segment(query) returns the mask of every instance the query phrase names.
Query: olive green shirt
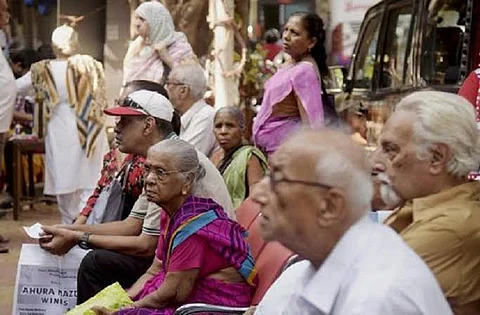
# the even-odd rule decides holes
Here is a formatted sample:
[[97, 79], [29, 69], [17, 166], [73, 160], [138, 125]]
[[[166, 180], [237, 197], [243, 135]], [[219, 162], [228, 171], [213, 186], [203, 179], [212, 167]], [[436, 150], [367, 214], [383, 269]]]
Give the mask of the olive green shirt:
[[480, 215], [479, 182], [468, 182], [426, 197], [414, 199], [394, 212], [384, 223], [388, 225], [398, 232], [404, 240], [426, 263], [434, 273], [455, 314], [480, 314]]

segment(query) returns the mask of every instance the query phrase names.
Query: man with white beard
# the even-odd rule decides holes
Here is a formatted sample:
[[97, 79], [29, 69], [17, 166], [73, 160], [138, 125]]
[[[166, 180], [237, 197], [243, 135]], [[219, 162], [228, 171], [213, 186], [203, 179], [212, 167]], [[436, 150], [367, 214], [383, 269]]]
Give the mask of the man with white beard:
[[371, 175], [374, 191], [372, 199], [372, 211], [370, 215], [373, 220], [378, 222], [382, 222], [391, 214], [392, 210], [399, 206], [402, 201], [401, 199], [392, 188], [391, 183], [386, 173], [386, 166], [381, 160], [379, 155], [381, 150], [377, 150], [372, 153], [370, 157], [370, 162], [372, 166], [372, 171]]
[[480, 256], [477, 251], [480, 246], [480, 212], [479, 183], [468, 179], [470, 172], [478, 170], [480, 165], [480, 139], [477, 127], [475, 110], [468, 101], [457, 95], [438, 91], [414, 92], [401, 100], [383, 128], [380, 137], [381, 152], [379, 156], [386, 167], [386, 172], [396, 193], [405, 201], [403, 205], [395, 210], [385, 221], [427, 264], [435, 275], [455, 314], [480, 314]]

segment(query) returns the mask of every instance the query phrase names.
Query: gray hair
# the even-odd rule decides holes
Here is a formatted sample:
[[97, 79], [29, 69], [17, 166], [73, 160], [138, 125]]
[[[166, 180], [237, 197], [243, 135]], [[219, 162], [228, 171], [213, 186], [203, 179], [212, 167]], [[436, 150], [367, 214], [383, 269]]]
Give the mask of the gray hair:
[[178, 168], [178, 170], [185, 174], [185, 178], [188, 173], [194, 174], [194, 179], [193, 186], [205, 176], [206, 172], [204, 167], [200, 164], [196, 149], [192, 145], [185, 141], [180, 139], [165, 139], [154, 145], [150, 147], [149, 152], [158, 153], [166, 153], [171, 155], [174, 157], [175, 163]]
[[347, 195], [346, 202], [350, 209], [357, 209], [362, 212], [355, 214], [361, 216], [371, 209], [371, 202], [373, 194], [373, 186], [369, 172], [370, 168], [366, 159], [364, 162], [365, 166], [361, 170], [353, 164], [346, 156], [335, 151], [324, 151], [318, 160], [315, 170], [317, 178], [321, 183], [335, 187], [340, 187], [344, 189]]
[[245, 129], [245, 118], [243, 113], [238, 107], [232, 106], [226, 106], [217, 110], [214, 120], [215, 120], [218, 114], [225, 113], [229, 115], [235, 120], [242, 131], [246, 130]]
[[190, 95], [194, 100], [198, 100], [202, 99], [207, 89], [207, 83], [205, 75], [204, 70], [200, 64], [196, 62], [189, 62], [177, 65], [172, 69], [170, 76], [175, 75], [176, 80], [186, 85], [190, 88]]
[[425, 92], [416, 92], [402, 99], [396, 107], [396, 111], [413, 111], [416, 115], [416, 119], [414, 123], [414, 135], [417, 147], [417, 157], [423, 160], [428, 159], [431, 153], [429, 151], [432, 145], [442, 143], [448, 146], [452, 152], [452, 156], [447, 166], [447, 172], [454, 177], [462, 177], [467, 176], [470, 172], [478, 169], [479, 165], [480, 150], [479, 139], [475, 114], [473, 106], [462, 97], [455, 94], [435, 91], [429, 91]]

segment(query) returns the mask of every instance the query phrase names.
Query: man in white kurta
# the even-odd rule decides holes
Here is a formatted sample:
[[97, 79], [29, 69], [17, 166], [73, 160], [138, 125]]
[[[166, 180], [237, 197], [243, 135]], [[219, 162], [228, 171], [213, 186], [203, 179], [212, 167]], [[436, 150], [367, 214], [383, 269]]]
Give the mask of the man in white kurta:
[[369, 167], [363, 149], [346, 135], [329, 131], [310, 131], [294, 136], [279, 148], [271, 158], [271, 174], [256, 186], [252, 198], [261, 205], [260, 227], [262, 236], [269, 241], [278, 241], [305, 259], [287, 269], [269, 289], [254, 314], [302, 314], [357, 315], [430, 314], [443, 315], [452, 313], [435, 278], [424, 262], [390, 228], [372, 222], [368, 216], [370, 209], [372, 190]]
[[207, 86], [203, 68], [197, 62], [188, 62], [190, 63], [180, 64], [173, 68], [165, 85], [172, 103], [175, 109], [181, 115], [181, 120], [180, 139], [190, 143], [198, 150], [205, 155], [209, 156], [215, 146], [215, 139], [213, 129], [215, 110], [203, 100], [203, 96], [206, 90]]
[[[0, 53], [0, 157], [3, 156], [6, 140], [7, 142], [8, 133], [13, 116], [14, 107], [17, 91], [14, 76], [8, 62], [3, 54], [3, 49]], [[10, 15], [8, 11], [8, 6], [6, 0], [0, 0], [0, 30], [1, 30], [8, 25]], [[0, 234], [0, 253], [8, 252], [8, 248], [5, 241], [6, 239]]]
[[[4, 148], [11, 122], [13, 117], [14, 105], [17, 91], [14, 76], [10, 66], [3, 53], [3, 46], [0, 54], [0, 125], [0, 153], [3, 157]], [[1, 30], [8, 25], [10, 15], [8, 11], [8, 6], [6, 0], [0, 0], [0, 30]]]
[[[70, 59], [76, 45], [76, 33], [69, 27], [63, 26], [56, 29], [52, 35], [52, 39], [58, 59], [32, 65], [33, 70], [17, 80], [17, 85], [20, 93], [26, 93], [39, 83], [34, 78], [44, 77], [53, 79], [50, 85], [40, 82], [41, 88], [47, 87], [42, 92], [46, 91], [55, 97], [57, 101], [51, 105], [45, 137], [45, 181], [44, 194], [49, 195], [55, 195], [62, 215], [62, 223], [69, 224], [73, 222], [86, 203], [93, 190], [100, 175], [103, 155], [108, 151], [108, 142], [103, 124], [99, 129], [95, 144], [90, 152], [79, 140], [78, 116], [75, 109], [70, 102], [71, 97], [68, 92], [69, 84], [66, 80]], [[48, 76], [43, 72], [49, 72]], [[47, 89], [53, 85], [53, 89]], [[42, 64], [42, 68], [37, 67]]]

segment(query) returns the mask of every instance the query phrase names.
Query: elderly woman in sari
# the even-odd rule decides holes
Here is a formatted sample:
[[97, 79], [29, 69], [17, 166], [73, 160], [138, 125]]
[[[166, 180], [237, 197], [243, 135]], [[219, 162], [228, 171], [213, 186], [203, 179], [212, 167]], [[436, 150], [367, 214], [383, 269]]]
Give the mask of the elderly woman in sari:
[[[145, 165], [145, 188], [148, 199], [162, 207], [161, 232], [155, 258], [151, 267], [130, 289], [128, 293], [135, 302], [126, 308], [119, 310], [115, 314], [156, 314], [160, 315], [171, 314], [182, 304], [195, 302], [216, 304], [228, 306], [246, 306], [250, 304], [256, 281], [256, 272], [249, 248], [244, 239], [244, 230], [235, 222], [229, 219], [221, 207], [214, 200], [192, 196], [192, 190], [196, 181], [202, 178], [205, 172], [199, 161], [194, 147], [183, 140], [175, 139], [167, 139], [150, 148]], [[108, 314], [108, 310], [101, 308], [93, 308], [98, 314]]]
[[185, 35], [181, 32], [176, 32], [172, 18], [168, 10], [161, 3], [154, 1], [142, 3], [135, 11], [135, 19], [134, 24], [138, 36], [130, 45], [124, 60], [124, 84], [132, 80], [147, 80], [163, 84], [171, 68], [178, 63], [185, 60], [197, 59]]
[[289, 62], [277, 71], [266, 83], [264, 96], [260, 110], [253, 123], [253, 137], [254, 143], [269, 155], [293, 133], [298, 130], [302, 124], [308, 125], [315, 128], [324, 126], [324, 113], [322, 101], [321, 75], [325, 75], [328, 71], [326, 63], [326, 52], [323, 44], [325, 39], [325, 31], [323, 27], [323, 22], [319, 16], [313, 13], [300, 12], [292, 15], [285, 26], [282, 37], [284, 51], [291, 57]]
[[242, 136], [245, 129], [245, 119], [241, 111], [235, 107], [225, 107], [218, 110], [214, 118], [214, 133], [220, 147], [211, 157], [213, 164], [218, 168], [224, 179], [230, 194], [235, 210], [248, 197], [253, 185], [262, 179], [267, 169], [267, 160], [263, 153], [258, 149], [253, 146], [245, 144]]

